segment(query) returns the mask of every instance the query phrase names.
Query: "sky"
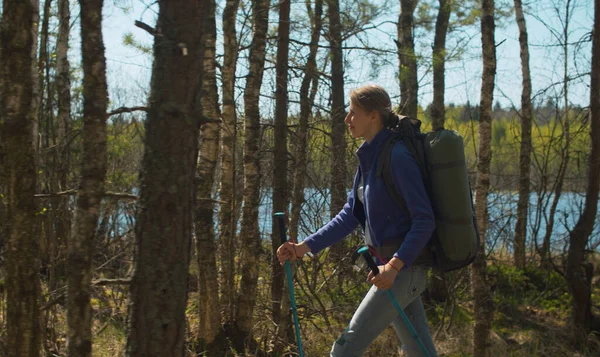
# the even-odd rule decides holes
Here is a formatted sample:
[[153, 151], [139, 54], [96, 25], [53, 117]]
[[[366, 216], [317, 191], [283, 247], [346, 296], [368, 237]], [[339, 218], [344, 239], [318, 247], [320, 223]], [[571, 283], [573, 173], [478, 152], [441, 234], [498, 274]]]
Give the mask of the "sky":
[[[123, 36], [129, 32], [139, 41], [149, 46], [153, 43], [151, 36], [133, 25], [135, 20], [140, 20], [154, 26], [156, 15], [156, 7], [149, 6], [149, 0], [112, 0], [105, 2], [103, 26], [106, 51], [110, 98], [113, 106], [125, 106], [143, 105], [148, 95], [152, 61], [150, 56], [123, 44]], [[560, 85], [551, 87], [552, 83], [561, 83], [563, 74], [563, 56], [562, 49], [548, 27], [560, 30], [561, 26], [560, 16], [564, 16], [564, 10], [558, 15], [552, 6], [564, 7], [567, 0], [531, 0], [525, 4], [526, 18], [529, 36], [533, 90], [536, 100], [547, 101], [547, 95], [560, 95]], [[464, 51], [462, 59], [448, 62], [446, 66], [446, 104], [478, 103], [481, 80], [481, 39], [478, 21], [474, 26], [455, 29], [449, 36], [447, 48], [460, 49]], [[497, 73], [494, 99], [504, 107], [513, 106], [520, 107], [521, 84], [521, 68], [517, 26], [513, 14], [498, 21], [495, 37], [497, 47]], [[371, 56], [361, 50], [348, 50], [344, 52], [346, 63], [346, 100], [351, 89], [367, 83], [378, 83], [387, 88], [393, 99], [398, 97], [399, 87], [395, 72], [397, 68], [397, 56]], [[591, 53], [591, 41], [578, 45], [569, 46], [568, 74], [579, 78], [571, 83], [569, 98], [571, 104], [586, 106], [589, 101], [589, 72]], [[392, 22], [397, 21], [399, 6], [397, 1], [380, 0], [388, 5], [385, 16], [378, 20], [380, 26], [360, 36], [372, 46], [390, 49], [395, 49], [396, 27]], [[569, 43], [576, 43], [590, 33], [593, 22], [593, 0], [575, 0], [569, 32]], [[432, 101], [432, 77], [427, 65], [419, 67], [420, 86], [419, 93], [419, 104], [426, 106]], [[433, 41], [433, 31], [418, 31], [416, 36], [417, 50], [425, 59], [430, 58]], [[80, 48], [78, 22], [73, 30], [70, 54], [72, 61], [77, 61]], [[274, 70], [266, 70], [262, 92], [268, 94], [274, 82]], [[303, 1], [292, 1], [292, 11], [304, 11]], [[261, 106], [264, 116], [272, 116], [273, 105]], [[512, 0], [497, 0], [497, 5], [510, 7]], [[276, 26], [277, 14], [271, 11], [272, 28]], [[72, 2], [72, 16], [78, 15], [78, 6]], [[372, 58], [381, 63], [388, 62], [383, 66], [373, 66]], [[218, 7], [217, 19], [219, 28], [222, 8]], [[243, 75], [246, 69], [240, 66], [237, 75]], [[328, 94], [325, 88], [322, 93], [325, 102]], [[350, 41], [345, 45], [356, 45], [357, 41]], [[222, 46], [218, 43], [218, 53], [222, 53]], [[539, 95], [546, 87], [545, 96]], [[292, 104], [289, 111], [295, 111]]]

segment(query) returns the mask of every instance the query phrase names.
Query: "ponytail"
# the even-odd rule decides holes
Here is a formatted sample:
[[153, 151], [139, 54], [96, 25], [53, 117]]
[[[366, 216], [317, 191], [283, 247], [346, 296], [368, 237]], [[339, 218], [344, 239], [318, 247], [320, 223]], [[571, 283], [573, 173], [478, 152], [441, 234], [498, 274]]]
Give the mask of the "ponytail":
[[385, 127], [393, 131], [398, 131], [400, 124], [400, 120], [401, 120], [397, 113], [393, 111], [390, 111], [388, 117], [388, 118], [385, 123]]

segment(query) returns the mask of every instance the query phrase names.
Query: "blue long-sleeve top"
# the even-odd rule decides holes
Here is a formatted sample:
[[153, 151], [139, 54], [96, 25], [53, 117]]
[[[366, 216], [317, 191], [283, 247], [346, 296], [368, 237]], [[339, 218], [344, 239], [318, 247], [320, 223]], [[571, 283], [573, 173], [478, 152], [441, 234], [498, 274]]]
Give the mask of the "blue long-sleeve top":
[[[408, 213], [397, 205], [386, 189], [383, 178], [376, 177], [377, 163], [383, 144], [389, 136], [393, 134], [389, 129], [382, 129], [370, 143], [364, 142], [356, 152], [359, 162], [352, 189], [342, 210], [327, 224], [305, 239], [313, 255], [348, 236], [357, 226], [368, 227], [373, 246], [381, 246], [392, 241], [404, 240], [399, 248], [393, 256], [403, 261], [406, 267], [411, 266], [428, 242], [435, 228], [435, 221], [433, 212], [418, 165], [410, 153], [402, 140], [396, 142], [392, 150], [390, 167], [395, 187], [406, 202]], [[364, 205], [356, 198], [357, 187], [362, 176], [364, 187]]]

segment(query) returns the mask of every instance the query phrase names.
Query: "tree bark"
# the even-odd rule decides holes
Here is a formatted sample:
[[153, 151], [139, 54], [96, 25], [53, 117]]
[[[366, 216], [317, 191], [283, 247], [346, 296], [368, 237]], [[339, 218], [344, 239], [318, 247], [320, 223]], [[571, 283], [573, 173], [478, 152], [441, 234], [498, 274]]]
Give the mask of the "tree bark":
[[[49, 22], [51, 14], [51, 6], [52, 0], [44, 0], [44, 8], [42, 20], [40, 36], [39, 35], [40, 46], [39, 55], [35, 72], [34, 79], [36, 82], [36, 87], [34, 87], [34, 102], [32, 106], [32, 110], [36, 110], [36, 120], [34, 123], [34, 145], [36, 148], [36, 155], [38, 154], [42, 145], [48, 146], [49, 135], [48, 134], [52, 116], [48, 110], [50, 100], [51, 102], [49, 79], [46, 75], [49, 73], [50, 59], [48, 48], [49, 28]], [[39, 0], [37, 0], [37, 5], [39, 8]], [[42, 160], [38, 156], [37, 161]], [[44, 118], [47, 121], [44, 123]], [[43, 126], [45, 125], [45, 132]]]
[[570, 236], [570, 243], [567, 257], [566, 276], [569, 288], [573, 296], [572, 306], [573, 310], [572, 321], [577, 342], [580, 348], [584, 349], [588, 334], [592, 329], [593, 316], [591, 310], [591, 285], [593, 268], [588, 267], [592, 264], [586, 264], [586, 247], [590, 236], [593, 231], [598, 207], [598, 197], [600, 190], [600, 1], [595, 0], [594, 17], [590, 87], [590, 133], [591, 147], [589, 159], [588, 180], [588, 186], [586, 192], [584, 210]]
[[[68, 0], [58, 0], [58, 13], [59, 21], [58, 36], [56, 46], [56, 82], [58, 105], [58, 139], [61, 148], [64, 148], [64, 142], [66, 134], [71, 125], [71, 118], [70, 107], [71, 101], [70, 88], [71, 86], [69, 73], [70, 69], [70, 64], [67, 55], [69, 47], [70, 23], [70, 9]], [[61, 191], [66, 189], [66, 187], [58, 187]]]
[[445, 101], [444, 97], [445, 91], [445, 70], [446, 48], [446, 38], [449, 24], [449, 20], [452, 10], [453, 0], [439, 0], [439, 10], [436, 23], [433, 51], [433, 97], [431, 113], [433, 130], [438, 130], [444, 127], [445, 111]]
[[[445, 69], [446, 47], [446, 40], [451, 12], [454, 0], [439, 0], [439, 9], [436, 22], [434, 43], [433, 50], [433, 99], [431, 107], [432, 130], [438, 130], [443, 129], [445, 117], [445, 101], [444, 97], [445, 91]], [[432, 269], [432, 277], [429, 281], [428, 287], [431, 298], [439, 302], [445, 301], [448, 297], [448, 293], [446, 285], [446, 281], [439, 277], [441, 274], [438, 269]]]
[[398, 23], [398, 39], [397, 43], [398, 47], [400, 84], [401, 94], [401, 106], [403, 114], [416, 119], [418, 112], [418, 90], [417, 63], [413, 33], [414, 25], [414, 12], [419, 0], [400, 0], [401, 8]]
[[[71, 20], [69, 2], [68, 0], [58, 0], [58, 12], [59, 20], [58, 37], [56, 47], [56, 79], [58, 120], [57, 143], [57, 148], [54, 152], [56, 165], [56, 173], [52, 187], [52, 192], [61, 192], [68, 189], [68, 176], [70, 164], [70, 150], [67, 136], [72, 126], [71, 111], [71, 99], [70, 66], [68, 58], [69, 41]], [[56, 271], [56, 263], [52, 257], [56, 256], [56, 251], [65, 247], [70, 235], [70, 224], [71, 220], [68, 205], [68, 200], [59, 197], [52, 200], [52, 219], [55, 223], [55, 230], [54, 239], [51, 243], [50, 254], [50, 263], [52, 271]]]
[[[221, 325], [219, 308], [215, 234], [213, 227], [214, 217], [214, 202], [210, 200], [198, 200], [196, 204], [195, 225], [198, 270], [199, 342], [200, 351], [206, 351], [218, 355], [218, 351], [210, 351], [217, 346], [212, 345], [221, 330]], [[220, 114], [216, 74], [216, 22], [215, 18], [216, 6], [215, 0], [203, 0], [203, 7], [206, 11], [204, 27], [205, 45], [202, 89], [199, 94], [201, 106], [199, 113], [201, 117], [212, 120], [220, 120]], [[196, 196], [201, 197], [211, 197], [215, 183], [215, 176], [219, 154], [220, 126], [216, 124], [206, 124], [201, 129], [201, 140], [196, 178]]]
[[[38, 70], [38, 63], [34, 60], [38, 58], [38, 49], [37, 47], [40, 35], [39, 27], [40, 17], [39, 9], [40, 5], [39, 0], [32, 0], [33, 16], [33, 20], [32, 33], [34, 45], [32, 49], [32, 57], [34, 61], [32, 64], [32, 73], [34, 85], [33, 90], [33, 98], [31, 108], [31, 110], [37, 118], [41, 97], [41, 90], [43, 86], [43, 81], [40, 80], [40, 76]], [[39, 123], [36, 119], [33, 124], [32, 131], [33, 140], [32, 142], [36, 158], [36, 161], [39, 160], [39, 147], [38, 143], [39, 131]], [[42, 26], [42, 38], [47, 37], [48, 30], [48, 26]], [[44, 12], [44, 25], [45, 25], [47, 21], [48, 13]], [[50, 0], [46, 0], [44, 8], [46, 11], [46, 5], [50, 6]]]
[[[282, 0], [279, 4], [279, 18], [276, 75], [275, 111], [274, 128], [274, 161], [273, 184], [273, 213], [288, 211], [287, 182], [287, 156], [287, 138], [288, 92], [287, 88], [288, 82], [289, 41], [290, 27], [290, 0]], [[272, 259], [271, 293], [272, 303], [272, 319], [277, 328], [277, 335], [283, 330], [282, 325], [281, 310], [284, 287], [284, 276], [282, 267], [277, 259]], [[273, 257], [275, 257], [278, 248], [282, 243], [280, 236], [278, 221], [273, 218], [272, 223], [272, 237], [271, 235]], [[276, 343], [275, 348], [275, 353], [281, 353], [283, 345]]]
[[[331, 195], [330, 218], [335, 217], [346, 202], [347, 196], [346, 189], [347, 173], [345, 132], [346, 128], [344, 121], [346, 115], [344, 97], [344, 75], [342, 41], [342, 27], [340, 17], [339, 0], [327, 0], [329, 23], [329, 39], [331, 50], [331, 100], [332, 104], [331, 133]], [[342, 248], [341, 243], [332, 247], [332, 254], [335, 258], [341, 256]]]
[[38, 238], [34, 234], [33, 222], [35, 218], [36, 208], [34, 197], [36, 186], [36, 171], [32, 136], [33, 124], [35, 119], [31, 110], [35, 83], [32, 71], [35, 42], [33, 37], [34, 11], [31, 1], [4, 0], [0, 36], [0, 46], [4, 55], [1, 63], [0, 112], [3, 123], [3, 138], [6, 155], [5, 160], [8, 184], [8, 205], [6, 254], [7, 328], [7, 340], [6, 349], [9, 357], [39, 357], [41, 342], [39, 315], [40, 286], [39, 281]]
[[491, 158], [491, 139], [492, 133], [491, 128], [493, 93], [495, 83], [496, 67], [494, 9], [494, 0], [482, 0], [481, 25], [483, 57], [483, 69], [480, 108], [479, 133], [477, 172], [475, 203], [478, 227], [480, 231], [481, 245], [472, 267], [471, 282], [474, 301], [475, 324], [474, 328], [473, 357], [485, 357], [489, 344], [489, 334], [494, 312], [494, 306], [486, 275], [486, 229], [488, 225], [488, 209], [487, 202], [490, 183], [489, 175]]
[[102, 14], [103, 0], [81, 0], [81, 25], [83, 80], [84, 114], [82, 135], [83, 147], [81, 166], [81, 176], [76, 201], [75, 216], [71, 239], [68, 245], [68, 282], [67, 305], [68, 341], [68, 355], [72, 357], [84, 357], [92, 355], [92, 322], [91, 293], [93, 245], [104, 189], [104, 184], [107, 168], [107, 142], [106, 115], [108, 104], [108, 93], [106, 75], [106, 63], [102, 31]]
[[260, 121], [259, 98], [263, 78], [269, 9], [270, 2], [266, 0], [258, 0], [254, 3], [253, 12], [253, 27], [254, 31], [249, 58], [250, 66], [244, 94], [245, 122], [244, 153], [244, 172], [245, 176], [244, 189], [244, 203], [242, 215], [241, 242], [243, 249], [240, 256], [242, 274], [236, 309], [236, 323], [240, 333], [240, 337], [245, 340], [250, 336], [252, 331], [254, 306], [256, 302], [258, 271], [257, 259], [260, 255], [261, 245], [258, 223], [259, 192], [261, 179], [260, 174]]
[[201, 87], [204, 49], [202, 43], [203, 9], [201, 0], [172, 1], [160, 0], [154, 47], [154, 57], [148, 113], [146, 123], [145, 151], [142, 163], [141, 190], [137, 214], [133, 275], [130, 290], [130, 332], [127, 342], [127, 356], [184, 356], [184, 349], [189, 273], [190, 251], [192, 239], [193, 215], [196, 197], [194, 179], [197, 162], [199, 130], [202, 122], [196, 111], [198, 92], [192, 89]]
[[515, 230], [514, 258], [516, 267], [524, 270], [526, 262], [526, 243], [530, 186], [530, 175], [532, 140], [531, 136], [532, 128], [533, 109], [531, 99], [532, 88], [529, 61], [528, 36], [526, 24], [521, 0], [514, 0], [515, 8], [515, 15], [519, 30], [519, 37], [522, 75], [521, 116], [521, 132], [519, 182], [519, 196], [517, 208], [517, 218]]
[[219, 246], [220, 300], [220, 308], [224, 322], [228, 326], [233, 325], [234, 309], [234, 265], [235, 247], [234, 242], [236, 234], [237, 219], [235, 214], [236, 210], [236, 196], [235, 189], [236, 175], [234, 163], [237, 135], [237, 123], [235, 103], [235, 74], [238, 55], [238, 47], [235, 26], [239, 0], [227, 0], [223, 15], [224, 60], [222, 74], [223, 112], [222, 114], [223, 120], [221, 159], [221, 177], [219, 197], [228, 198], [228, 202], [220, 205], [219, 223]]

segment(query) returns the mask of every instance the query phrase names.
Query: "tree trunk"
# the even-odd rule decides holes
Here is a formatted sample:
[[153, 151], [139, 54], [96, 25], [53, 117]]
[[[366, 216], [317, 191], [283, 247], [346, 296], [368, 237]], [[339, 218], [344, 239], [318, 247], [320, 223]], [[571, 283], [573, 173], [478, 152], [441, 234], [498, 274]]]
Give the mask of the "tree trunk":
[[593, 318], [591, 310], [591, 285], [593, 269], [588, 267], [592, 264], [585, 264], [586, 258], [586, 247], [590, 236], [593, 231], [598, 207], [598, 197], [600, 189], [600, 1], [595, 1], [591, 70], [590, 89], [590, 130], [591, 148], [589, 160], [588, 183], [585, 199], [584, 210], [570, 236], [570, 242], [567, 260], [566, 275], [569, 288], [573, 296], [573, 319], [574, 331], [579, 347], [583, 349], [592, 326]]
[[270, 2], [266, 0], [258, 0], [254, 3], [253, 12], [253, 27], [254, 31], [249, 58], [250, 66], [244, 96], [245, 120], [244, 155], [244, 169], [245, 173], [244, 198], [241, 232], [241, 243], [243, 248], [241, 254], [241, 268], [242, 274], [236, 309], [236, 321], [240, 336], [244, 340], [250, 336], [252, 331], [254, 306], [256, 302], [258, 271], [257, 259], [259, 259], [261, 247], [261, 242], [258, 224], [258, 213], [260, 180], [260, 158], [259, 154], [261, 138], [259, 100], [260, 91], [262, 83], [264, 68], [269, 9]]
[[531, 97], [532, 88], [529, 61], [528, 37], [525, 19], [521, 0], [514, 0], [515, 8], [515, 15], [519, 30], [519, 37], [523, 84], [521, 99], [521, 133], [520, 156], [519, 187], [519, 196], [517, 208], [517, 220], [515, 230], [514, 258], [516, 267], [524, 270], [526, 262], [526, 243], [530, 186], [530, 174], [532, 141], [531, 137], [533, 112]]
[[[542, 266], [550, 270], [552, 266], [550, 261], [551, 259], [550, 242], [552, 235], [555, 221], [555, 217], [562, 193], [569, 160], [570, 135], [564, 135], [564, 145], [562, 149], [562, 154], [560, 157], [561, 162], [559, 168], [558, 175], [553, 186], [554, 193], [552, 196], [552, 201], [549, 212], [541, 252], [540, 251], [541, 256]], [[564, 130], [569, 131], [568, 127], [563, 124]]]
[[154, 60], [148, 113], [146, 123], [145, 151], [142, 163], [141, 190], [137, 215], [133, 274], [130, 291], [130, 332], [127, 343], [127, 356], [184, 356], [184, 349], [189, 273], [190, 251], [192, 239], [193, 217], [196, 196], [194, 180], [198, 154], [199, 129], [202, 122], [196, 111], [198, 92], [192, 89], [201, 87], [204, 49], [202, 43], [203, 9], [201, 0], [173, 1], [160, 0], [157, 29], [161, 33], [154, 38]]
[[106, 118], [108, 102], [108, 93], [106, 77], [106, 63], [102, 31], [102, 14], [103, 0], [81, 0], [81, 29], [82, 47], [84, 114], [82, 136], [83, 145], [81, 175], [76, 201], [75, 216], [71, 239], [68, 245], [68, 291], [67, 295], [68, 353], [71, 357], [79, 356], [84, 357], [92, 355], [92, 310], [90, 300], [92, 292], [91, 282], [92, 270], [93, 244], [104, 190], [104, 184], [107, 168], [107, 141]]
[[433, 130], [438, 130], [444, 127], [445, 111], [445, 101], [444, 97], [445, 91], [445, 69], [446, 47], [446, 38], [448, 30], [449, 20], [452, 10], [453, 0], [439, 0], [439, 10], [436, 23], [433, 51], [433, 97], [431, 113]]
[[[61, 149], [64, 149], [64, 142], [66, 134], [71, 125], [71, 117], [70, 108], [71, 100], [70, 89], [71, 85], [69, 72], [70, 66], [67, 55], [69, 47], [70, 23], [70, 9], [68, 0], [58, 0], [58, 11], [59, 21], [58, 36], [56, 46], [56, 82], [58, 105], [58, 138]], [[66, 186], [59, 189], [66, 189]], [[66, 154], [66, 152], [60, 154]]]
[[[215, 235], [213, 227], [214, 217], [214, 203], [212, 199], [212, 194], [215, 183], [215, 176], [219, 151], [220, 129], [217, 123], [203, 126], [201, 130], [201, 141], [196, 179], [196, 194], [198, 198], [196, 205], [195, 224], [198, 271], [199, 341], [200, 352], [206, 349], [213, 354], [218, 354], [218, 351], [211, 351], [212, 345], [221, 330], [221, 325], [219, 309]], [[202, 89], [200, 95], [201, 110], [199, 113], [201, 117], [212, 120], [220, 119], [216, 73], [216, 26], [215, 13], [216, 7], [215, 0], [203, 0], [203, 6], [206, 10], [204, 27], [205, 45]]]
[[[432, 130], [438, 130], [444, 128], [445, 110], [445, 101], [444, 97], [445, 91], [445, 75], [446, 39], [450, 17], [454, 0], [439, 0], [439, 10], [436, 23], [433, 51], [433, 99], [431, 107], [432, 126]], [[428, 287], [431, 298], [439, 302], [445, 301], [448, 297], [448, 293], [445, 280], [441, 279], [439, 270], [434, 269]]]
[[401, 95], [401, 109], [403, 114], [416, 119], [418, 112], [418, 90], [417, 63], [413, 33], [414, 25], [414, 12], [419, 0], [400, 0], [401, 8], [398, 23], [398, 41], [397, 41], [399, 61], [399, 71]]
[[[42, 146], [44, 134], [43, 126], [44, 124], [43, 120], [44, 116], [49, 114], [44, 111], [46, 107], [44, 104], [44, 93], [46, 80], [45, 73], [49, 59], [48, 50], [49, 22], [51, 7], [51, 0], [43, 0], [43, 13], [40, 19], [39, 12], [40, 4], [40, 0], [34, 0], [33, 4], [35, 13], [34, 18], [34, 38], [35, 48], [32, 54], [35, 62], [33, 65], [33, 75], [34, 85], [33, 100], [31, 108], [34, 116], [33, 131], [33, 143], [35, 155], [35, 163], [36, 167], [43, 168], [37, 176], [37, 183], [36, 192], [50, 192], [50, 165], [48, 165], [50, 155], [48, 150], [43, 150]], [[47, 270], [50, 266], [51, 254], [49, 251], [53, 237], [53, 232], [49, 229], [41, 228], [49, 223], [45, 218], [38, 216], [34, 224], [35, 232], [34, 234], [40, 237], [39, 252], [40, 265], [43, 270]], [[47, 335], [43, 333], [42, 342], [45, 347]], [[42, 317], [42, 326], [47, 326]], [[37, 45], [39, 40], [39, 56]], [[40, 28], [40, 21], [41, 19], [41, 31]]]
[[237, 132], [236, 127], [237, 123], [235, 103], [235, 76], [238, 47], [235, 26], [239, 0], [227, 0], [223, 15], [224, 61], [222, 73], [223, 112], [221, 160], [221, 177], [219, 197], [229, 202], [221, 204], [219, 218], [219, 247], [220, 297], [220, 309], [226, 326], [231, 326], [233, 322], [234, 296], [234, 265], [235, 247], [234, 242], [236, 234], [237, 221], [236, 214], [236, 198], [235, 187], [236, 177], [234, 159], [236, 148]]
[[[68, 0], [58, 0], [58, 11], [59, 21], [58, 36], [56, 46], [56, 83], [58, 106], [58, 124], [57, 122], [58, 131], [57, 135], [59, 160], [58, 165], [59, 177], [58, 190], [62, 191], [67, 189], [67, 177], [69, 157], [69, 151], [67, 148], [66, 137], [71, 127], [71, 99], [70, 64], [68, 58], [69, 41], [71, 20], [69, 2]], [[64, 199], [60, 202], [66, 202]]]
[[[70, 92], [71, 88], [70, 77], [70, 65], [67, 55], [69, 47], [70, 25], [70, 9], [68, 0], [59, 0], [58, 5], [59, 25], [56, 49], [56, 84], [58, 104], [58, 131], [57, 136], [58, 144], [55, 156], [57, 165], [56, 169], [57, 173], [57, 180], [52, 192], [60, 192], [68, 189], [68, 175], [70, 163], [70, 152], [67, 135], [70, 131], [72, 125], [71, 112], [71, 97]], [[58, 249], [65, 247], [70, 235], [70, 216], [68, 206], [68, 201], [63, 198], [59, 198], [52, 201], [53, 205], [56, 229], [54, 246]], [[54, 263], [51, 257], [51, 268], [55, 269]], [[51, 249], [50, 253], [54, 254]]]
[[6, 350], [9, 357], [39, 357], [41, 340], [38, 302], [40, 298], [38, 246], [38, 238], [34, 234], [33, 222], [36, 214], [36, 206], [34, 199], [36, 184], [36, 171], [32, 138], [34, 117], [31, 109], [33, 102], [34, 82], [32, 72], [34, 47], [33, 30], [34, 10], [31, 1], [4, 0], [2, 19], [0, 30], [0, 46], [4, 55], [1, 68], [0, 108], [3, 124], [3, 144], [6, 151], [5, 169], [8, 173], [8, 208], [6, 253], [7, 329], [7, 341]]
[[[276, 73], [275, 113], [274, 128], [274, 161], [273, 184], [273, 213], [288, 211], [287, 184], [287, 138], [288, 92], [287, 88], [288, 82], [289, 41], [290, 27], [290, 0], [282, 0], [279, 4], [279, 18]], [[284, 289], [284, 276], [282, 267], [277, 259], [272, 259], [271, 293], [272, 301], [272, 317], [277, 330], [277, 336], [284, 331], [287, 324], [282, 324], [281, 313], [281, 305]], [[281, 243], [278, 221], [273, 218], [272, 223], [272, 237], [271, 235], [273, 257], [275, 257], [277, 250]], [[275, 353], [281, 353], [283, 345], [276, 341], [275, 348]]]
[[[32, 106], [32, 110], [36, 110], [36, 119], [34, 123], [34, 145], [36, 148], [36, 155], [38, 153], [44, 141], [47, 147], [48, 135], [48, 131], [44, 132], [42, 126], [44, 124], [43, 119], [47, 119], [45, 124], [48, 129], [51, 116], [48, 112], [47, 108], [51, 100], [49, 84], [46, 88], [45, 85], [50, 82], [47, 77], [48, 69], [50, 66], [50, 58], [48, 48], [49, 26], [49, 22], [51, 14], [51, 4], [52, 0], [44, 0], [44, 7], [40, 37], [40, 48], [36, 71], [34, 78], [36, 85], [34, 88], [34, 102]], [[37, 6], [39, 9], [39, 0], [37, 0]], [[45, 114], [50, 117], [44, 118]], [[37, 157], [38, 163], [41, 158]], [[42, 141], [42, 136], [46, 140]]]
[[[55, 81], [57, 93], [57, 109], [58, 113], [55, 133], [56, 143], [53, 150], [48, 150], [45, 156], [50, 168], [50, 174], [46, 176], [50, 181], [45, 183], [47, 189], [42, 188], [41, 192], [61, 192], [67, 190], [70, 156], [70, 151], [66, 134], [71, 126], [70, 66], [67, 56], [69, 46], [70, 22], [70, 11], [69, 0], [58, 0], [58, 37], [56, 43], [56, 62]], [[65, 256], [70, 233], [71, 217], [69, 209], [69, 200], [62, 197], [54, 197], [49, 200], [50, 208], [46, 214], [40, 217], [46, 226], [40, 235], [43, 249], [40, 249], [40, 256], [42, 260], [42, 270], [47, 271], [48, 291], [54, 291], [58, 288], [57, 284], [64, 276], [66, 269], [66, 260], [59, 257]], [[50, 355], [54, 349], [57, 332], [54, 327], [57, 323], [56, 305], [45, 311], [45, 317], [42, 322], [43, 338], [44, 352]], [[35, 108], [35, 118], [39, 117], [43, 111]], [[37, 63], [34, 71], [38, 72]], [[43, 88], [42, 82], [38, 88]], [[42, 35], [46, 38], [47, 34]]]
[[[347, 197], [346, 188], [346, 173], [347, 169], [346, 158], [346, 145], [345, 136], [346, 126], [344, 122], [346, 114], [344, 98], [344, 78], [343, 57], [340, 13], [339, 8], [339, 0], [327, 0], [329, 23], [329, 40], [331, 48], [331, 56], [332, 60], [331, 67], [331, 88], [332, 114], [331, 123], [332, 127], [331, 132], [331, 195], [330, 218], [335, 217], [346, 202]], [[341, 256], [342, 252], [342, 243], [332, 246], [332, 254], [335, 259]]]
[[[32, 72], [33, 90], [31, 106], [31, 115], [34, 119], [32, 127], [32, 144], [34, 152], [34, 167], [40, 167], [39, 122], [37, 118], [41, 100], [41, 95], [43, 87], [43, 81], [38, 70], [38, 43], [40, 39], [40, 0], [31, 0], [33, 11], [33, 18], [32, 35], [33, 43], [31, 57], [32, 55]], [[44, 269], [51, 256], [48, 252], [47, 246], [48, 237], [52, 235], [52, 232], [47, 232], [42, 233], [41, 227], [45, 218], [46, 217], [37, 215], [32, 223], [33, 229], [32, 234], [39, 238], [37, 259], [40, 261], [40, 266]], [[46, 317], [48, 314], [40, 313], [41, 343], [44, 350], [47, 344], [48, 334], [45, 333], [47, 325]], [[49, 9], [50, 1], [45, 1], [43, 23], [47, 26], [42, 26], [42, 40], [48, 37], [48, 28], [47, 24], [49, 15]], [[39, 188], [43, 185], [42, 181], [36, 175], [36, 192], [39, 192]], [[43, 53], [44, 51], [40, 51], [40, 60]]]
[[487, 202], [490, 183], [489, 175], [491, 158], [491, 139], [492, 133], [491, 128], [493, 93], [495, 83], [496, 67], [494, 9], [494, 0], [483, 0], [482, 5], [481, 23], [483, 58], [483, 69], [480, 108], [478, 157], [477, 166], [477, 176], [475, 200], [477, 223], [481, 237], [481, 243], [479, 251], [472, 267], [471, 282], [474, 301], [475, 324], [474, 328], [473, 357], [485, 357], [489, 344], [489, 334], [494, 311], [494, 306], [486, 275], [486, 229], [488, 225], [488, 207]]
[[[39, 26], [40, 16], [39, 9], [40, 5], [39, 0], [32, 0], [33, 16], [32, 34], [34, 46], [32, 48], [32, 57], [34, 61], [32, 65], [34, 87], [33, 88], [33, 98], [31, 108], [31, 110], [36, 117], [39, 108], [42, 82], [38, 71], [38, 66], [35, 60], [38, 55], [38, 49], [37, 47], [39, 39]], [[32, 131], [33, 141], [32, 141], [36, 159], [39, 160], [39, 147], [38, 143], [39, 131], [39, 121], [34, 120]], [[49, 14], [45, 11], [44, 16], [44, 25]], [[45, 30], [45, 36], [47, 36], [48, 30], [47, 26], [42, 30]], [[45, 1], [49, 5], [49, 0]]]

